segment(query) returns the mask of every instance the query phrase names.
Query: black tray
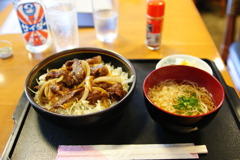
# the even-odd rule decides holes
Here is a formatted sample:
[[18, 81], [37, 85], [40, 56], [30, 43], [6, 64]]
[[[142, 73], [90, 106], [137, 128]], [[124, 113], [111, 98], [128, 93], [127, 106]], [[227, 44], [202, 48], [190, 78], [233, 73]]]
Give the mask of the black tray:
[[18, 104], [15, 112], [13, 116], [15, 122], [15, 126], [10, 137], [2, 156], [2, 160], [9, 159], [18, 160], [30, 159], [28, 160], [41, 159], [41, 160], [46, 159], [48, 160], [55, 159], [57, 152], [58, 145], [76, 145], [111, 144], [158, 144], [181, 143], [193, 143], [197, 145], [206, 144], [209, 154], [200, 155], [200, 159], [218, 160], [227, 159], [227, 160], [240, 159], [240, 144], [239, 115], [240, 104], [239, 99], [235, 91], [230, 87], [226, 85], [220, 73], [213, 62], [205, 59], [206, 62], [210, 65], [214, 72], [214, 76], [221, 82], [224, 87], [226, 93], [226, 97], [222, 107], [213, 121], [205, 128], [194, 133], [180, 134], [169, 131], [163, 128], [158, 124], [154, 122], [148, 114], [144, 104], [142, 89], [143, 81], [147, 74], [154, 69], [158, 60], [131, 60], [137, 72], [137, 84], [133, 94], [133, 98], [129, 104], [126, 111], [122, 117], [116, 121], [101, 127], [89, 128], [68, 129], [55, 126], [41, 118], [32, 108], [24, 93], [22, 96]]

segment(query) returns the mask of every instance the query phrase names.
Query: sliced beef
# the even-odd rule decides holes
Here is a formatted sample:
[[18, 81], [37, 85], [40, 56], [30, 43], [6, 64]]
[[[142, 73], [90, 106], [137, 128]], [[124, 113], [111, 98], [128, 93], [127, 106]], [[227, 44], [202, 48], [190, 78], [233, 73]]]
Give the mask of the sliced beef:
[[65, 65], [68, 71], [69, 69], [71, 71], [72, 70], [72, 66], [75, 61], [78, 61], [78, 59], [74, 59], [72, 60], [68, 60], [65, 64]]
[[86, 60], [89, 64], [98, 64], [102, 62], [102, 57], [100, 56], [97, 56], [90, 58]]
[[112, 86], [112, 84], [104, 82], [99, 82], [101, 83], [95, 83], [94, 82], [93, 87], [99, 87], [104, 89], [105, 90], [108, 88]]
[[51, 83], [50, 85], [50, 89], [51, 89], [53, 93], [60, 95], [63, 95], [67, 93], [65, 92], [69, 92], [69, 88], [67, 88], [62, 84], [64, 83], [58, 83], [54, 82], [56, 83]]
[[50, 79], [58, 78], [62, 76], [60, 75], [64, 75], [68, 72], [67, 71], [62, 69], [57, 69], [59, 70], [50, 70], [47, 74], [45, 78], [46, 81]]
[[106, 100], [107, 95], [97, 90], [92, 90], [92, 92], [90, 92], [86, 100], [90, 102], [88, 103], [94, 105], [97, 101], [98, 100], [102, 100], [100, 99], [105, 98]]
[[58, 94], [60, 94], [60, 96], [63, 92], [61, 90], [62, 87], [61, 86], [63, 85], [55, 83], [51, 83], [50, 85], [50, 89], [51, 89], [53, 93]]
[[109, 93], [111, 99], [113, 99], [117, 101], [121, 100], [127, 93], [127, 92], [123, 90], [123, 87], [121, 83], [118, 82], [116, 83], [110, 87], [105, 90]]
[[85, 78], [86, 74], [83, 67], [81, 63], [81, 60], [76, 60], [78, 61], [74, 61], [74, 63], [72, 65], [72, 71], [74, 74], [74, 76], [76, 79], [77, 80], [80, 82]]
[[59, 100], [55, 102], [53, 106], [54, 108], [58, 108], [59, 107], [65, 103], [66, 103], [71, 99], [74, 97], [78, 98], [80, 97], [82, 92], [83, 92], [84, 88], [79, 88], [81, 89], [76, 89], [66, 93], [66, 94], [62, 96]]
[[91, 75], [95, 77], [96, 78], [101, 76], [105, 76], [108, 75], [109, 72], [107, 67], [101, 64], [95, 67], [92, 67], [91, 70]]
[[55, 70], [50, 71], [47, 76], [46, 79], [46, 80], [52, 78], [57, 78], [61, 76], [62, 75], [64, 75], [64, 77], [62, 81], [67, 87], [71, 88], [75, 85], [79, 84], [84, 80], [85, 76], [85, 72], [80, 60], [74, 59], [75, 60], [70, 60], [65, 63], [66, 70], [61, 69]]

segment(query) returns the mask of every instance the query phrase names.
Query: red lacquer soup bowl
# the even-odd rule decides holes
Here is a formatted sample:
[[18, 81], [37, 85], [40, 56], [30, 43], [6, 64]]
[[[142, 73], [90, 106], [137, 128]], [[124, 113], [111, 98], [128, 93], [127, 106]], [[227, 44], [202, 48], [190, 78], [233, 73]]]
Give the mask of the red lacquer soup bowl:
[[[161, 125], [171, 130], [179, 132], [190, 132], [195, 131], [202, 128], [211, 122], [218, 112], [221, 107], [224, 100], [225, 96], [224, 90], [221, 84], [215, 77], [208, 73], [200, 69], [194, 67], [179, 65], [170, 65], [172, 66], [167, 66], [159, 68], [155, 70], [148, 74], [144, 81], [143, 85], [143, 89], [146, 106], [147, 109], [152, 118]], [[199, 87], [203, 87], [212, 95], [212, 99], [214, 103], [215, 108], [211, 111], [204, 114], [196, 115], [181, 115], [169, 112], [161, 108], [155, 104], [151, 101], [148, 95], [149, 90], [154, 86], [166, 80], [173, 80], [179, 83], [185, 80], [190, 81], [196, 83]]]

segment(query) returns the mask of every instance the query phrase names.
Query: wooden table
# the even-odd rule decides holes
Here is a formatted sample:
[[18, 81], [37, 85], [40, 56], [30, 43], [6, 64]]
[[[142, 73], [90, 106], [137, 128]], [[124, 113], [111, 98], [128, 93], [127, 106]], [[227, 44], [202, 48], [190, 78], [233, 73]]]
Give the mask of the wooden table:
[[[177, 2], [170, 0], [166, 0], [166, 8], [164, 20], [164, 24], [161, 49], [157, 51], [151, 51], [146, 48], [144, 44], [145, 39], [146, 21], [146, 0], [120, 0], [119, 31], [119, 35], [116, 41], [112, 44], [105, 44], [98, 41], [95, 37], [95, 33], [93, 28], [79, 28], [79, 36], [80, 40], [79, 47], [95, 47], [106, 48], [117, 52], [130, 59], [159, 59], [172, 54], [188, 54], [202, 58], [206, 58], [214, 61], [221, 72], [226, 82], [229, 86], [233, 86], [233, 83], [227, 71], [225, 66], [220, 57], [219, 53], [204, 24], [199, 13], [191, 0], [179, 0]], [[23, 92], [25, 79], [31, 69], [44, 58], [54, 53], [54, 50], [49, 50], [42, 54], [35, 54], [28, 53], [25, 49], [21, 34], [9, 34], [5, 35], [0, 35], [0, 40], [6, 40], [11, 41], [14, 55], [10, 58], [6, 59], [0, 59], [0, 140], [0, 152], [2, 153], [12, 130], [14, 123], [12, 119], [12, 115]], [[0, 25], [1, 27], [13, 7], [12, 4], [0, 13]]]

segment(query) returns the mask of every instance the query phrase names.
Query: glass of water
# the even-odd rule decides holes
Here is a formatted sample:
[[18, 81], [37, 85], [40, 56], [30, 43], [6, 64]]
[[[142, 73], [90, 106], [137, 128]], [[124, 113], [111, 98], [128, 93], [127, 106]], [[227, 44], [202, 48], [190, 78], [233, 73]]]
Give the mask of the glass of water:
[[76, 1], [74, 0], [44, 0], [47, 10], [47, 16], [51, 31], [54, 44], [55, 44], [55, 48], [57, 52], [64, 50], [75, 48], [79, 46], [78, 29], [77, 16], [76, 5]]
[[118, 35], [118, 0], [92, 0], [92, 4], [94, 21], [94, 25], [97, 39], [103, 42], [110, 43], [111, 43], [115, 40]]

